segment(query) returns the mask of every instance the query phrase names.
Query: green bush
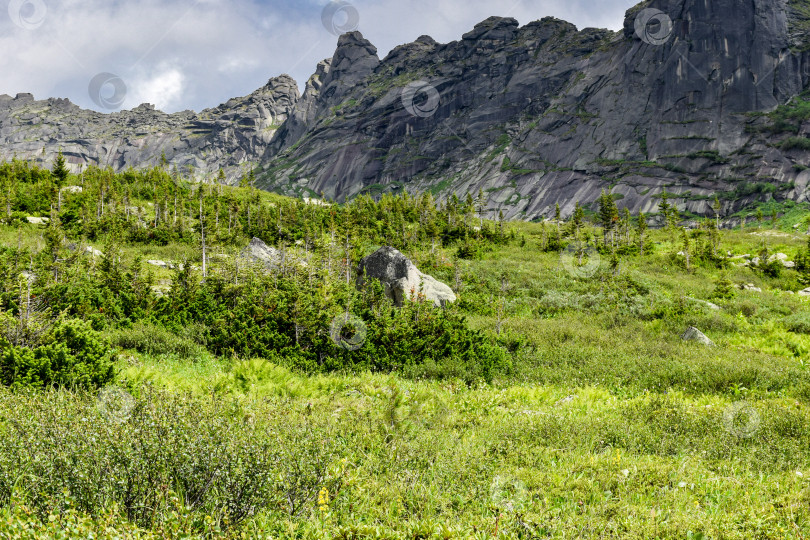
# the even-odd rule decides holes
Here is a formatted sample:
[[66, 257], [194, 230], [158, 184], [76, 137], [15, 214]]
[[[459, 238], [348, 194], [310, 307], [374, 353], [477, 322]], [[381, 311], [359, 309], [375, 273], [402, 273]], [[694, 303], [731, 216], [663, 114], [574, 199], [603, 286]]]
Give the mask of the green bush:
[[[266, 510], [279, 517], [313, 513], [319, 488], [337, 494], [342, 478], [334, 466], [338, 450], [347, 445], [339, 429], [346, 433], [349, 425], [329, 417], [311, 418], [283, 403], [251, 403], [249, 408], [227, 401], [213, 401], [208, 397], [192, 397], [158, 393], [146, 388], [133, 397], [118, 388], [113, 391], [127, 397], [128, 407], [83, 393], [21, 391], [13, 394], [0, 389], [0, 484], [0, 505], [6, 506], [15, 494], [15, 479], [25, 476], [25, 503], [41, 519], [61, 511], [57, 502], [68, 496], [79, 511], [96, 514], [114, 503], [129, 520], [141, 527], [159, 527], [180, 506], [197, 515], [194, 528], [201, 530], [207, 525], [202, 516], [208, 516], [225, 529]], [[288, 421], [292, 413], [297, 421]]]
[[42, 388], [50, 385], [83, 388], [97, 388], [111, 381], [114, 377], [112, 360], [109, 345], [86, 321], [70, 319], [58, 323], [51, 332], [43, 337], [40, 345], [34, 348], [14, 346], [4, 337], [0, 339], [0, 379], [4, 385], [15, 387], [28, 386]]
[[151, 355], [167, 355], [174, 354], [183, 359], [197, 358], [205, 354], [205, 349], [200, 342], [205, 342], [203, 337], [205, 330], [202, 325], [192, 324], [184, 329], [183, 335], [178, 335], [160, 326], [138, 322], [129, 328], [119, 330], [112, 334], [111, 339], [112, 345], [119, 348], [132, 350]]
[[806, 313], [796, 313], [781, 320], [787, 329], [792, 332], [806, 334], [810, 334], [810, 314]]

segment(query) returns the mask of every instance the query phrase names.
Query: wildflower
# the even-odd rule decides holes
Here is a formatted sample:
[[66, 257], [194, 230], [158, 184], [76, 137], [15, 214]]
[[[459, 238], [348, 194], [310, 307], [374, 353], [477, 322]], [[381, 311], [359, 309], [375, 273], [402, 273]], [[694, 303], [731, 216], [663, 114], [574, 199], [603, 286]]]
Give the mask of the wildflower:
[[329, 501], [329, 492], [325, 486], [319, 490], [318, 495], [318, 506], [321, 511], [326, 511]]

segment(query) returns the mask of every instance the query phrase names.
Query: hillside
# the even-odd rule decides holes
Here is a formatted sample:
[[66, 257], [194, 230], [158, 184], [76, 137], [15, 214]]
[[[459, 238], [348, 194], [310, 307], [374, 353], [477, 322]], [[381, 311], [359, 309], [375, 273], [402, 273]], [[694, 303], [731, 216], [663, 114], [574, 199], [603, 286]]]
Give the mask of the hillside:
[[282, 75], [247, 97], [234, 99], [212, 110], [167, 115], [146, 106], [107, 115], [78, 109], [64, 100], [34, 101], [30, 95], [0, 97], [0, 158], [22, 157], [48, 165], [61, 147], [73, 166], [110, 165], [114, 170], [157, 164], [164, 154], [170, 165], [208, 179], [222, 172], [234, 184], [254, 169], [259, 187], [296, 197], [321, 195], [340, 202], [362, 194], [431, 192], [438, 200], [483, 191], [487, 215], [527, 220], [552, 216], [557, 202], [568, 217], [577, 201], [590, 206], [606, 188], [633, 212], [654, 212], [663, 188], [677, 195], [678, 209], [700, 216], [714, 215], [709, 203], [719, 195], [724, 216], [765, 200], [806, 202], [810, 162], [807, 120], [808, 5], [805, 1], [759, 0], [742, 5], [688, 0], [655, 0], [642, 3], [627, 11], [623, 32], [578, 28], [550, 17], [521, 26], [514, 19], [491, 17], [453, 43], [439, 44], [427, 36], [397, 48], [381, 61], [374, 46], [358, 32], [341, 35], [334, 56], [320, 63], [301, 96], [291, 78]]
[[[196, 183], [161, 166], [116, 174], [93, 166], [74, 176], [59, 161], [47, 169], [16, 159], [0, 168], [0, 537], [279, 538], [806, 538], [810, 533], [807, 478], [810, 473], [810, 299], [810, 208], [806, 203], [760, 207], [753, 225], [720, 231], [714, 218], [687, 229], [676, 209], [664, 207], [666, 228], [648, 229], [645, 217], [628, 213], [608, 195], [600, 196], [598, 214], [577, 211], [570, 219], [537, 223], [486, 219], [475, 198], [436, 204], [430, 194], [356, 198], [346, 205], [296, 200], [246, 187]], [[458, 300], [437, 308], [414, 290], [398, 308], [374, 280], [357, 283], [359, 261], [382, 246], [396, 247], [423, 271], [451, 286]], [[244, 250], [261, 239], [279, 258], [255, 264]], [[682, 338], [691, 326], [706, 334], [712, 346]]]

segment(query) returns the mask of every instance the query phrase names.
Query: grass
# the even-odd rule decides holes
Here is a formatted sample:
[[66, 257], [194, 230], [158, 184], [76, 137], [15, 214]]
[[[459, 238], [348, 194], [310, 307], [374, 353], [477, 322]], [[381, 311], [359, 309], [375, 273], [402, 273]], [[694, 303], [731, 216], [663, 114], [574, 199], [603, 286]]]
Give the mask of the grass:
[[[37, 393], [0, 391], [0, 537], [156, 537], [441, 538], [806, 538], [810, 533], [810, 379], [810, 300], [791, 293], [804, 288], [793, 269], [771, 278], [744, 266], [687, 268], [675, 253], [682, 248], [678, 234], [649, 230], [650, 255], [621, 257], [618, 277], [605, 264], [590, 278], [575, 278], [560, 265], [558, 254], [539, 251], [542, 223], [508, 223], [525, 245], [497, 246], [477, 260], [456, 261], [450, 248], [429, 256], [430, 246], [411, 254], [423, 271], [451, 284], [459, 274], [459, 305], [471, 327], [484, 331], [514, 353], [514, 369], [497, 377], [491, 385], [406, 378], [400, 374], [349, 373], [307, 376], [260, 359], [215, 357], [205, 352], [193, 327], [180, 336], [144, 325], [107, 334], [118, 351], [117, 386], [133, 396], [133, 407], [111, 416], [100, 396], [60, 389]], [[722, 231], [720, 252], [757, 254], [762, 247], [794, 258], [807, 239], [791, 225], [806, 222], [806, 213], [792, 206], [775, 227]], [[753, 283], [764, 292], [738, 291], [729, 299], [712, 298], [721, 272], [736, 285]], [[124, 256], [177, 260], [171, 246], [126, 249]], [[715, 341], [714, 348], [685, 342], [679, 336], [693, 324]], [[0, 229], [0, 241], [16, 244], [16, 232]], [[37, 228], [25, 226], [24, 242], [37, 242]], [[693, 300], [714, 301], [720, 311]]]

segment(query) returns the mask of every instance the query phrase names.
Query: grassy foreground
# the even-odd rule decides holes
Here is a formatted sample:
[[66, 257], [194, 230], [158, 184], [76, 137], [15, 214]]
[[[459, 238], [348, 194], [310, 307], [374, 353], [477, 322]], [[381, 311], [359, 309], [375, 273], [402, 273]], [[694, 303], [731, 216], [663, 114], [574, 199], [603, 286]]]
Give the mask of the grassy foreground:
[[[108, 277], [140, 283], [132, 274], [114, 274], [113, 256], [68, 261], [52, 227], [19, 222], [0, 225], [1, 268], [28, 253], [32, 261], [51, 247], [58, 255], [36, 263], [43, 293], [93, 291], [75, 300], [50, 297], [61, 310], [91, 322], [100, 343], [111, 344], [115, 375], [100, 388], [60, 382], [21, 384], [18, 376], [0, 369], [0, 538], [810, 538], [810, 298], [796, 293], [808, 286], [806, 271], [795, 268], [744, 266], [739, 254], [782, 253], [799, 262], [807, 250], [807, 208], [789, 208], [776, 222], [716, 233], [712, 244], [697, 249], [705, 231], [644, 230], [643, 255], [632, 240], [611, 251], [606, 245], [579, 264], [578, 254], [549, 246], [556, 224], [483, 223], [494, 236], [440, 240], [401, 223], [387, 231], [382, 219], [352, 240], [343, 260], [353, 264], [387, 239], [414, 260], [421, 270], [453, 286], [460, 300], [446, 312], [462, 318], [470, 333], [446, 326], [458, 337], [448, 347], [455, 364], [429, 352], [443, 338], [434, 334], [438, 310], [421, 304], [397, 311], [372, 295], [352, 296], [327, 227], [301, 241], [338, 275], [331, 289], [314, 272], [257, 279], [235, 272], [251, 308], [273, 295], [296, 324], [238, 307], [240, 295], [214, 300], [226, 263], [210, 263], [207, 288], [180, 287], [189, 272], [152, 267], [142, 299]], [[142, 210], [138, 220], [155, 226], [132, 225], [127, 240], [115, 242], [102, 229], [85, 230], [95, 206], [64, 202], [67, 237], [116, 251], [115, 263], [138, 274], [152, 258], [201, 265], [191, 217], [170, 229], [171, 197], [155, 195], [163, 215]], [[214, 251], [233, 257], [248, 241], [230, 230], [229, 205], [253, 204], [283, 239], [279, 197], [235, 190], [235, 199], [211, 203], [223, 232], [210, 238]], [[339, 350], [328, 326], [336, 298], [348, 298], [369, 326], [356, 351]], [[457, 352], [480, 338], [504, 353], [505, 362], [475, 375], [475, 359]], [[4, 316], [20, 317], [26, 305], [13, 303], [26, 291], [3, 287]], [[604, 244], [602, 229], [585, 220], [580, 230], [560, 228], [595, 245]], [[696, 326], [716, 344], [710, 347], [680, 339], [686, 327]], [[62, 353], [45, 339], [27, 363]], [[254, 355], [265, 339], [284, 344], [284, 354]], [[328, 224], [329, 210], [283, 207]], [[223, 311], [214, 319], [195, 312], [196, 305]], [[396, 340], [436, 339], [420, 349]], [[417, 364], [402, 360], [411, 350], [421, 355]]]
[[[805, 369], [807, 334], [786, 331], [785, 319], [810, 318], [809, 301], [776, 289], [785, 278], [769, 279], [742, 268], [731, 271], [732, 280], [762, 286], [763, 292], [739, 292], [718, 311], [682, 298], [709, 299], [714, 288], [712, 271], [688, 272], [662, 255], [625, 259], [620, 286], [602, 274], [582, 280], [559, 268], [558, 256], [510, 246], [486, 255], [483, 260], [464, 262], [462, 297], [474, 326], [511, 337], [518, 359], [511, 374], [471, 387], [459, 381], [408, 380], [395, 375], [299, 375], [261, 360], [221, 359], [207, 354], [184, 360], [175, 353], [152, 355], [121, 351], [116, 387], [127, 390], [132, 399], [63, 390], [0, 393], [1, 459], [20, 475], [1, 479], [14, 491], [0, 526], [2, 537], [216, 536], [334, 538], [531, 538], [803, 538], [810, 533], [810, 411], [810, 376]], [[719, 346], [711, 348], [684, 342], [678, 337], [688, 323], [701, 327]], [[751, 233], [727, 233], [724, 239], [732, 249], [756, 238]], [[142, 505], [123, 511], [117, 504], [128, 495], [141, 494]], [[775, 237], [787, 252], [800, 244], [791, 237]], [[627, 294], [627, 281], [645, 289], [645, 295]], [[530, 246], [535, 224], [520, 225]], [[510, 281], [501, 294], [503, 273]]]

